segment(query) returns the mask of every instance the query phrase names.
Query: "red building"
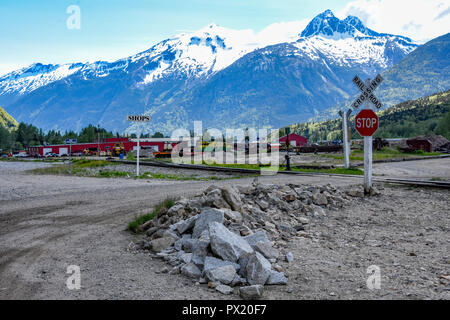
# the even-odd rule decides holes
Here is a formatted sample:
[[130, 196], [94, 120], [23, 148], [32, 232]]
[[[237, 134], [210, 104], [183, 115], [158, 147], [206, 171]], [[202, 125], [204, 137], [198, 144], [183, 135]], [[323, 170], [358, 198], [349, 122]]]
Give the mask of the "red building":
[[[43, 156], [49, 153], [54, 153], [60, 156], [69, 155], [71, 149], [72, 154], [77, 153], [83, 153], [84, 150], [89, 150], [93, 152], [100, 152], [106, 155], [117, 143], [123, 145], [125, 153], [127, 153], [137, 147], [137, 141], [126, 138], [109, 138], [102, 142], [86, 143], [77, 143], [70, 146], [69, 144], [57, 145], [35, 146], [27, 148], [27, 153], [32, 156], [38, 154]], [[169, 145], [175, 146], [177, 143], [168, 138], [163, 138], [159, 139], [141, 139], [140, 144], [141, 148], [148, 147], [152, 148], [156, 151], [163, 151]]]
[[290, 145], [295, 147], [299, 147], [307, 145], [307, 138], [296, 134], [295, 134], [292, 133], [287, 136], [282, 137], [279, 139], [280, 145], [286, 145], [287, 138], [289, 135], [289, 141]]

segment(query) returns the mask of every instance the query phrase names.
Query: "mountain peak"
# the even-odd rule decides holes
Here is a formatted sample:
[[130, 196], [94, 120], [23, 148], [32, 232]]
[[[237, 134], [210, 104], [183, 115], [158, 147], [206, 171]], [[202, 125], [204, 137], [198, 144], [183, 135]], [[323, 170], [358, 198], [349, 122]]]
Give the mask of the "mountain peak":
[[322, 17], [328, 18], [335, 17], [333, 13], [330, 9], [328, 9], [326, 10], [317, 16]]
[[374, 36], [379, 34], [365, 27], [361, 20], [357, 17], [353, 16], [349, 16], [343, 20], [341, 20], [335, 16], [331, 10], [326, 10], [318, 15], [309, 23], [305, 29], [301, 34], [302, 37], [308, 37], [318, 35], [332, 36], [336, 33], [341, 34], [346, 34], [351, 36], [362, 35], [369, 35]]

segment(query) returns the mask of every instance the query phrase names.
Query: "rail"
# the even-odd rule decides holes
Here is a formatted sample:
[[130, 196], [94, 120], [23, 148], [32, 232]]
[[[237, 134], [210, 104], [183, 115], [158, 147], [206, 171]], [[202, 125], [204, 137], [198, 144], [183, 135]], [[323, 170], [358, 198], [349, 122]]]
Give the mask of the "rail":
[[[195, 170], [199, 170], [217, 172], [236, 173], [253, 175], [254, 174], [260, 174], [260, 170], [240, 168], [217, 167], [213, 166], [189, 164], [179, 164], [156, 161], [141, 161], [139, 165], [145, 166], [149, 166]], [[381, 183], [396, 184], [439, 188], [450, 189], [450, 181], [440, 181], [420, 180], [384, 178], [374, 178], [373, 181]], [[276, 174], [309, 176], [329, 176], [347, 178], [363, 179], [363, 176], [315, 172], [282, 171], [278, 171]], [[136, 164], [136, 161], [122, 160], [112, 160], [110, 161], [128, 164]]]

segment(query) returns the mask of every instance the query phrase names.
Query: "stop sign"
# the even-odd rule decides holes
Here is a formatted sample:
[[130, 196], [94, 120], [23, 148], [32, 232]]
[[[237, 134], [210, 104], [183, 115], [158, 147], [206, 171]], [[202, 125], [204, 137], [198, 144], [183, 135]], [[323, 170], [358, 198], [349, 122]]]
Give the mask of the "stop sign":
[[377, 131], [379, 119], [375, 112], [370, 109], [364, 109], [359, 112], [359, 113], [355, 118], [355, 128], [361, 136], [371, 136]]

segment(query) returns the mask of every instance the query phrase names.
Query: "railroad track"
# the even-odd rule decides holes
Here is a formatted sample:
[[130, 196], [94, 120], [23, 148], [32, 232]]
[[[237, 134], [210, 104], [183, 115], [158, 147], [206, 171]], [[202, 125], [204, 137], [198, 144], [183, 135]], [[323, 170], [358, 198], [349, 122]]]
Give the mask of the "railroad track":
[[[261, 174], [260, 170], [240, 168], [235, 168], [217, 167], [204, 165], [184, 164], [180, 164], [157, 161], [140, 161], [140, 165], [145, 166], [149, 166], [184, 169], [231, 173], [246, 174], [250, 175]], [[450, 189], [450, 181], [438, 181], [420, 180], [402, 179], [380, 178], [375, 177], [373, 180], [374, 182], [406, 185], [439, 188]], [[321, 176], [319, 175], [347, 178], [363, 179], [363, 176], [338, 174], [314, 172], [283, 171], [278, 171], [277, 174], [313, 176]], [[122, 160], [112, 160], [114, 162], [136, 165], [136, 161]]]

